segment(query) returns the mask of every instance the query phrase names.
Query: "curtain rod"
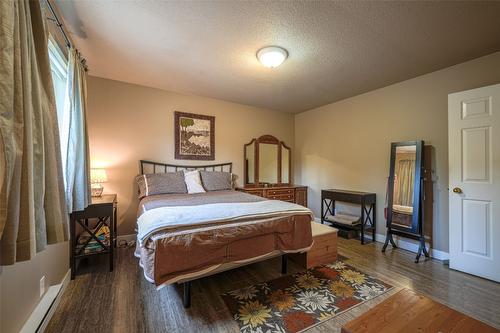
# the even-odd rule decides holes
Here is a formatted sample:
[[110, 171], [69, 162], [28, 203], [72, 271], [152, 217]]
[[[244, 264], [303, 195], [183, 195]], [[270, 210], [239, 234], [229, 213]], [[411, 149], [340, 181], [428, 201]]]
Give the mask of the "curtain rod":
[[54, 18], [54, 20], [56, 24], [60, 30], [61, 31], [66, 43], [67, 47], [71, 47], [71, 43], [63, 27], [63, 25], [56, 14], [49, 0], [45, 0], [48, 5], [48, 7], [52, 14]]

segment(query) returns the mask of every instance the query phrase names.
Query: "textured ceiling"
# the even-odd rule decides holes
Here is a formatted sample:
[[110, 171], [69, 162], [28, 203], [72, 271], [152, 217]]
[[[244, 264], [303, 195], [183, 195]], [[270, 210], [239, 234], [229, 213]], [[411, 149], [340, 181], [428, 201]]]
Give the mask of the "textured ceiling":
[[[87, 59], [92, 75], [179, 92], [212, 97], [240, 103], [289, 112], [299, 112], [336, 101], [500, 50], [500, 2], [466, 2], [444, 1], [435, 2], [325, 1], [230, 1], [113, 1], [103, 0], [74, 1], [60, 0], [56, 2], [65, 24], [77, 46]], [[266, 45], [280, 45], [289, 51], [289, 59], [277, 69], [264, 68], [256, 59], [256, 51]]]

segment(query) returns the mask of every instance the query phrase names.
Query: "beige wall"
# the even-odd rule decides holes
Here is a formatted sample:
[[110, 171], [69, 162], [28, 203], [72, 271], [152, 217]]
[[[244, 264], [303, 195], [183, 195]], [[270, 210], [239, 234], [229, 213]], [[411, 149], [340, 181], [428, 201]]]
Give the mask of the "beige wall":
[[293, 115], [214, 99], [174, 93], [136, 85], [89, 76], [88, 85], [88, 93], [89, 105], [88, 120], [92, 166], [101, 166], [107, 169], [109, 182], [104, 184], [105, 192], [118, 194], [119, 234], [130, 234], [134, 232], [136, 211], [138, 204], [134, 179], [138, 172], [138, 160], [145, 159], [182, 164], [203, 164], [208, 162], [178, 160], [174, 160], [173, 112], [178, 111], [203, 114], [215, 116], [215, 131], [216, 135], [215, 160], [207, 163], [233, 162], [233, 172], [238, 176], [237, 183], [243, 185], [243, 145], [253, 138], [266, 134], [272, 134], [289, 145], [293, 145]]
[[475, 88], [500, 82], [500, 52], [491, 55], [422, 76], [351, 98], [298, 114], [295, 119], [295, 178], [297, 182], [310, 186], [309, 197], [309, 205], [319, 217], [320, 205], [320, 190], [328, 188], [342, 188], [376, 192], [378, 201], [377, 210], [377, 233], [385, 234], [385, 223], [383, 212], [387, 176], [389, 171], [390, 143], [397, 141], [422, 139], [434, 147], [435, 182], [434, 191], [434, 248], [448, 252], [448, 168], [447, 97], [449, 93]]
[[42, 276], [46, 276], [45, 287], [45, 291], [51, 286], [61, 283], [69, 268], [69, 255], [68, 242], [65, 242], [52, 245], [48, 245], [46, 249], [38, 254], [30, 261], [16, 263], [15, 265], [0, 267], [0, 332], [5, 333], [10, 333], [19, 332], [23, 325], [37, 305], [40, 300], [39, 291], [39, 283]]

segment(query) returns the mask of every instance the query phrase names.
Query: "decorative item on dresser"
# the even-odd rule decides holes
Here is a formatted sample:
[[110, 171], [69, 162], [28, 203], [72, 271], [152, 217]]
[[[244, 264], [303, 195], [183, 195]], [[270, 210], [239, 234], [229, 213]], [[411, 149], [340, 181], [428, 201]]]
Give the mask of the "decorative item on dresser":
[[[347, 190], [333, 189], [330, 189], [321, 191], [321, 224], [327, 222], [340, 229], [345, 230], [355, 230], [360, 232], [360, 238], [361, 244], [364, 244], [364, 236], [367, 231], [372, 231], [372, 241], [375, 241], [376, 225], [376, 194], [374, 193]], [[361, 209], [360, 213], [361, 213], [360, 217], [353, 221], [348, 218], [340, 219], [337, 214], [335, 205], [336, 201], [350, 203], [359, 204]], [[350, 223], [352, 222], [359, 222], [357, 223]]]
[[[116, 245], [117, 198], [117, 194], [106, 194], [99, 197], [92, 197], [92, 203], [84, 210], [71, 213], [70, 218], [70, 257], [71, 279], [74, 279], [76, 272], [76, 260], [92, 256], [107, 254], [109, 257], [109, 270], [113, 271], [113, 249]], [[81, 230], [77, 230], [77, 225], [80, 225]]]

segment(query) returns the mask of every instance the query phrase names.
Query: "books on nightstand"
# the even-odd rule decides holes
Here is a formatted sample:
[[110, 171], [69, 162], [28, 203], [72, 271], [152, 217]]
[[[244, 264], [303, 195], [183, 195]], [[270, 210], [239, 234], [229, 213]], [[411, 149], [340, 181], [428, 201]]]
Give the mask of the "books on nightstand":
[[[88, 254], [100, 252], [106, 250], [97, 240], [91, 237], [88, 233], [84, 232], [84, 234], [80, 235], [77, 240], [77, 244], [76, 249], [78, 253], [84, 254]], [[109, 246], [110, 242], [110, 231], [108, 226], [103, 225], [95, 233], [95, 235], [104, 245]]]

